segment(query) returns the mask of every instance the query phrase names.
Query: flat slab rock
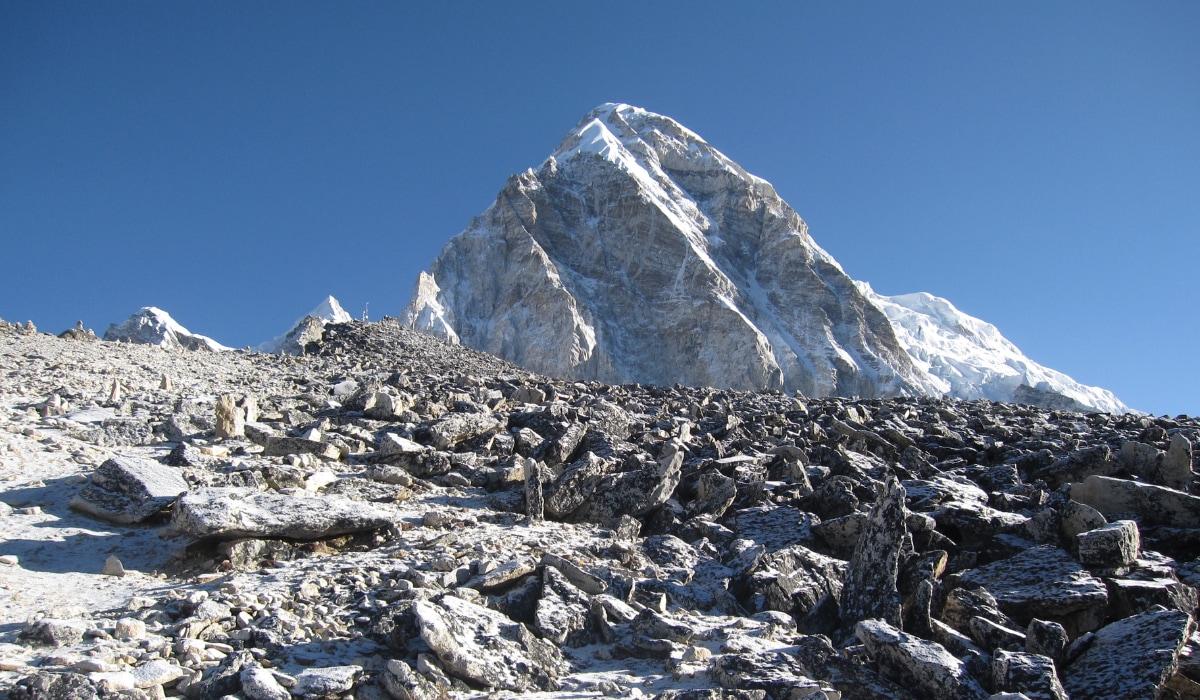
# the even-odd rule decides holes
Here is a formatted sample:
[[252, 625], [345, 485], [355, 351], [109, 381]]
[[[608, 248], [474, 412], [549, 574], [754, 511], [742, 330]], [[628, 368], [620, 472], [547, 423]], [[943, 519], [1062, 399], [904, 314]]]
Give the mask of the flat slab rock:
[[372, 506], [342, 498], [325, 496], [297, 496], [239, 488], [206, 488], [186, 493], [179, 499], [170, 524], [176, 531], [199, 538], [233, 539], [248, 538], [273, 538], [312, 539], [384, 528], [393, 522], [388, 513]]
[[1135, 514], [1143, 526], [1159, 525], [1184, 528], [1200, 528], [1200, 497], [1166, 487], [1127, 480], [1094, 475], [1089, 477], [1083, 482], [1072, 485], [1070, 495], [1073, 500], [1091, 506], [1106, 516]]
[[70, 503], [70, 508], [100, 519], [120, 524], [131, 524], [144, 521], [167, 507], [175, 498], [188, 489], [188, 485], [176, 469], [150, 460], [121, 456], [116, 456], [107, 460], [92, 474], [91, 483], [83, 488]]
[[557, 647], [538, 638], [523, 625], [496, 611], [485, 608], [451, 595], [446, 595], [437, 603], [418, 601], [413, 605], [421, 637], [443, 663], [448, 673], [466, 681], [488, 688], [518, 692], [529, 691], [552, 691], [560, 689], [557, 678], [567, 667]]
[[963, 584], [982, 586], [994, 596], [1001, 609], [1022, 624], [1026, 624], [1033, 618], [1058, 621], [1081, 612], [1096, 612], [1102, 617], [1108, 602], [1107, 589], [1103, 581], [1090, 573], [1063, 550], [1052, 546], [1042, 546], [1029, 549], [1010, 558], [967, 571], [961, 579]]
[[1105, 699], [1110, 700], [1130, 700], [1159, 697], [1159, 689], [1176, 671], [1180, 651], [1194, 629], [1193, 619], [1186, 612], [1158, 609], [1145, 612], [1113, 623], [1097, 631], [1088, 649], [1065, 670], [1064, 686], [1073, 700]]

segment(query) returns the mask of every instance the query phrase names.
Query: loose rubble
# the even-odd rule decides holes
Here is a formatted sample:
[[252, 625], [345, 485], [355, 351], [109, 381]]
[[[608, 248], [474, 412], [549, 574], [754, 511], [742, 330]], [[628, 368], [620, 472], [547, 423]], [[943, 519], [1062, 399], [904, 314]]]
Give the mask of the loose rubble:
[[1200, 698], [1200, 640], [1194, 620], [1200, 583], [1200, 503], [1192, 446], [1200, 434], [1196, 419], [1078, 413], [983, 401], [807, 399], [780, 393], [567, 382], [536, 376], [494, 358], [409, 332], [387, 320], [326, 325], [286, 357], [238, 351], [208, 353], [49, 336], [23, 324], [0, 324], [0, 693], [12, 698], [369, 698], [373, 700], [539, 694], [546, 697], [781, 698]]

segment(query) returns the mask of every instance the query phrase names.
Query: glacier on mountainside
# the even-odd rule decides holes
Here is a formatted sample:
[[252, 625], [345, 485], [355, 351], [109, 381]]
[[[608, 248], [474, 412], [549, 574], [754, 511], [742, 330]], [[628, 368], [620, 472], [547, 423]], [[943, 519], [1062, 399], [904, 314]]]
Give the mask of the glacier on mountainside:
[[[740, 389], [775, 389], [815, 396], [943, 395], [959, 389], [969, 394], [971, 379], [956, 383], [938, 373], [933, 351], [924, 354], [876, 294], [855, 282], [810, 236], [807, 225], [765, 180], [751, 175], [693, 132], [666, 117], [624, 104], [604, 104], [586, 116], [539, 167], [511, 177], [491, 205], [448, 243], [418, 280], [401, 323], [482, 350], [551, 376], [616, 383], [681, 384]], [[1124, 407], [1109, 394], [1077, 390], [1021, 355], [1025, 369], [1014, 387], [1011, 372], [998, 370], [976, 383], [994, 397], [1011, 400], [1021, 381], [1036, 382], [1025, 397], [1070, 395], [1088, 409], [1117, 410]], [[963, 377], [972, 376], [969, 362], [958, 362]]]
[[227, 351], [229, 348], [206, 336], [192, 333], [177, 322], [165, 311], [156, 307], [148, 306], [139, 310], [123, 323], [110, 325], [102, 338], [107, 341], [155, 345], [163, 348], [216, 351]]
[[1056, 394], [1076, 403], [1075, 408], [1120, 413], [1130, 410], [1111, 391], [1081, 384], [1065, 374], [1043, 366], [1028, 358], [993, 325], [961, 312], [948, 300], [924, 292], [890, 296], [879, 295], [865, 282], [858, 282], [863, 293], [887, 315], [901, 344], [917, 364], [933, 378], [940, 393], [951, 398], [1013, 401], [1021, 386], [1040, 392]]

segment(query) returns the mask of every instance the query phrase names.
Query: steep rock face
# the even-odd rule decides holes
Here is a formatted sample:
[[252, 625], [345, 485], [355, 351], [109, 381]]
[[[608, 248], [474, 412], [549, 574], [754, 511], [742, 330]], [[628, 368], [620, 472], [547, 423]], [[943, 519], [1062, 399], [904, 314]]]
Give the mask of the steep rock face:
[[809, 395], [884, 395], [925, 392], [926, 380], [897, 342], [885, 315], [865, 298], [837, 263], [810, 239], [806, 225], [766, 182], [749, 174], [691, 132], [667, 118], [624, 105], [609, 104], [590, 113], [539, 169], [512, 177], [493, 205], [447, 245], [420, 282], [402, 319], [409, 326], [448, 337], [551, 375], [608, 381], [800, 390]]
[[944, 300], [924, 293], [885, 298], [847, 276], [838, 263], [813, 241], [802, 218], [765, 181], [752, 175], [671, 119], [626, 105], [606, 104], [589, 113], [539, 168], [511, 177], [493, 205], [448, 243], [418, 283], [400, 321], [406, 326], [491, 353], [551, 376], [605, 381], [801, 391], [811, 397], [920, 395], [1024, 401], [1047, 407], [1122, 412], [1128, 409], [1108, 391], [1085, 386], [1029, 360], [990, 325], [961, 313]]
[[173, 349], [221, 351], [230, 349], [206, 336], [192, 333], [174, 320], [167, 312], [155, 307], [143, 307], [123, 323], [111, 325], [103, 336], [104, 340], [119, 342], [123, 341], [139, 344], [148, 344]]

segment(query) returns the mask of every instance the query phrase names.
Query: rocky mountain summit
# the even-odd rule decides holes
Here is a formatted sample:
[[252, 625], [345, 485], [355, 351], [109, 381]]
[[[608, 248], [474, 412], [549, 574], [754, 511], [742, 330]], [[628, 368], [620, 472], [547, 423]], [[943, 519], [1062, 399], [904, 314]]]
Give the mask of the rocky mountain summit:
[[330, 323], [346, 323], [353, 320], [352, 316], [344, 310], [336, 298], [330, 295], [312, 310], [296, 321], [290, 329], [283, 334], [258, 346], [259, 352], [290, 354], [302, 354], [304, 346], [311, 342], [320, 340], [325, 326]]
[[154, 307], [143, 307], [123, 323], [111, 325], [103, 336], [104, 340], [110, 341], [152, 345], [165, 348], [212, 351], [224, 351], [230, 349], [207, 336], [192, 333], [177, 322], [164, 310]]
[[71, 340], [0, 322], [0, 692], [11, 698], [433, 698], [536, 694], [545, 697], [783, 698], [1200, 698], [1200, 641], [1194, 623], [1200, 574], [1200, 506], [1192, 445], [1200, 436], [1196, 419], [1072, 412], [981, 400], [800, 398], [782, 393], [553, 380], [387, 321], [328, 323], [301, 356], [185, 352], [145, 345]]
[[[752, 175], [683, 126], [669, 118], [626, 105], [605, 104], [588, 114], [539, 168], [511, 177], [491, 207], [448, 243], [419, 280], [401, 319], [406, 326], [497, 355], [550, 376], [599, 381], [797, 391], [811, 397], [920, 395], [1014, 400], [1020, 390], [1024, 401], [1105, 411], [1128, 410], [1110, 392], [1086, 386], [1029, 360], [1004, 339], [974, 333], [905, 302], [912, 296], [882, 297], [858, 285], [810, 236], [806, 224], [766, 181]], [[908, 319], [938, 331], [931, 346]]]

